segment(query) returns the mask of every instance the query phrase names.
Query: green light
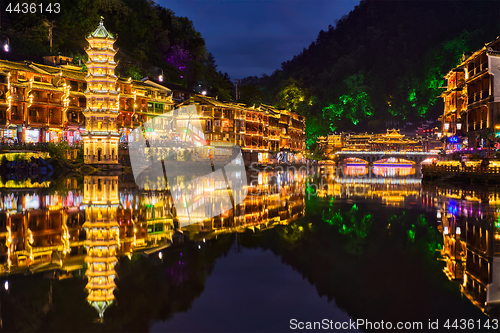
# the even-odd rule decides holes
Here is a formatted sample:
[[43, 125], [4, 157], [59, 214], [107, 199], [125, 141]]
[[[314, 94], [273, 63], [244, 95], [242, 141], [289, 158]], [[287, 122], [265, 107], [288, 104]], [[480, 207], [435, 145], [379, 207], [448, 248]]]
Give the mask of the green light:
[[186, 128], [184, 131], [184, 133], [188, 133], [188, 129]]

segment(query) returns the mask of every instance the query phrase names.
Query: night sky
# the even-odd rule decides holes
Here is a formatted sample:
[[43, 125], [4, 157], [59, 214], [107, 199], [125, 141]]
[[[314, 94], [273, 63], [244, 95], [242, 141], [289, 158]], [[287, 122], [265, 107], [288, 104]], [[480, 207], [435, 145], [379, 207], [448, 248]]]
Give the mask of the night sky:
[[157, 0], [156, 2], [166, 8], [170, 8], [178, 16], [188, 17], [193, 23], [196, 30], [200, 32], [205, 40], [208, 52], [214, 55], [219, 70], [228, 73], [232, 79], [238, 79], [250, 76], [260, 76], [264, 73], [269, 75], [281, 66], [282, 62], [289, 60], [306, 48], [316, 39], [320, 30], [327, 30], [329, 25], [334, 25], [334, 21], [347, 14], [358, 4], [360, 0], [233, 0], [229, 1], [215, 0]]

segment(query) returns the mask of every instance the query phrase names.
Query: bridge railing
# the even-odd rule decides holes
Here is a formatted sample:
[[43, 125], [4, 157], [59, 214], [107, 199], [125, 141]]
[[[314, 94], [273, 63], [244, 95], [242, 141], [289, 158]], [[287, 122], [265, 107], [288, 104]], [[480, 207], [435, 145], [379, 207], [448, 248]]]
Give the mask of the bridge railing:
[[333, 154], [336, 155], [379, 155], [383, 154], [388, 155], [417, 155], [434, 156], [438, 156], [438, 154], [436, 153], [427, 152], [413, 151], [340, 151]]

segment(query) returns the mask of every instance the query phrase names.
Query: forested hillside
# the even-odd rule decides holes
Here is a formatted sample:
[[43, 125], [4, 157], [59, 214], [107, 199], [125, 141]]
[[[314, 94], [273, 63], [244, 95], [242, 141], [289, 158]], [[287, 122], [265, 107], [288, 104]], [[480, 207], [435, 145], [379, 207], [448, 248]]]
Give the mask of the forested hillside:
[[[148, 0], [60, 0], [42, 1], [30, 1], [37, 4], [36, 13], [22, 13], [22, 7], [18, 8], [19, 12], [15, 11], [14, 1], [10, 13], [4, 10], [8, 4], [3, 0], [0, 34], [10, 38], [11, 51], [23, 55], [42, 56], [50, 54], [48, 38], [49, 34], [48, 25], [53, 24], [53, 41], [52, 54], [72, 55], [77, 63], [80, 59], [86, 60], [84, 49], [87, 45], [85, 37], [96, 28], [101, 16], [103, 16], [105, 25], [108, 30], [118, 36], [116, 47], [120, 49], [116, 57], [120, 61], [117, 70], [120, 75], [137, 79], [148, 75], [159, 76], [163, 70], [165, 80], [192, 88], [200, 84], [206, 87], [212, 95], [218, 95], [222, 99], [230, 99], [231, 84], [228, 76], [217, 71], [214, 58], [206, 49], [204, 40], [199, 32], [194, 29], [193, 23], [189, 18], [176, 16], [172, 10], [164, 8]], [[57, 14], [56, 3], [60, 4], [60, 10]], [[46, 11], [50, 3], [52, 12]]]
[[444, 84], [443, 76], [460, 61], [463, 52], [474, 51], [500, 35], [500, 1], [416, 1], [402, 0], [396, 1], [364, 0], [347, 15], [332, 24], [327, 31], [320, 31], [316, 40], [291, 60], [283, 63], [281, 68], [269, 76], [245, 78], [246, 86], [242, 88], [242, 99], [252, 103], [262, 101], [297, 111], [308, 116], [308, 147], [312, 144], [317, 135], [336, 130], [356, 130], [382, 131], [388, 126], [402, 127], [408, 122], [426, 119], [436, 119], [443, 109], [440, 86]]

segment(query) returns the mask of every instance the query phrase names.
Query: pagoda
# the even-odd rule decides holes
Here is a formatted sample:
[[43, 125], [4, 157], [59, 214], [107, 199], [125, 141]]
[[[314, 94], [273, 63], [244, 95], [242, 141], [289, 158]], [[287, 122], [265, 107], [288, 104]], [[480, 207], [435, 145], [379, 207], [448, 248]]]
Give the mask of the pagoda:
[[374, 135], [372, 139], [368, 141], [372, 146], [372, 150], [378, 151], [382, 150], [389, 151], [410, 151], [421, 150], [421, 147], [417, 147], [419, 141], [414, 139], [406, 138], [404, 134], [401, 134], [399, 130], [394, 129], [386, 131], [388, 132], [385, 134]]
[[101, 321], [105, 311], [114, 301], [115, 297], [113, 292], [116, 287], [114, 280], [116, 276], [115, 267], [117, 260], [116, 256], [119, 245], [119, 226], [117, 220], [117, 211], [119, 207], [118, 184], [118, 176], [86, 176], [84, 179], [84, 194], [83, 203], [85, 207], [85, 222], [83, 227], [86, 232], [86, 239], [84, 243], [87, 250], [85, 261], [87, 268], [85, 276], [89, 279], [85, 289], [88, 293], [87, 300], [98, 312]]
[[117, 52], [113, 47], [116, 38], [104, 28], [102, 16], [98, 27], [91, 35], [86, 38], [90, 46], [85, 50], [89, 56], [86, 65], [88, 69], [88, 73], [86, 77], [87, 87], [85, 94], [87, 101], [87, 107], [83, 112], [86, 119], [86, 127], [85, 131], [82, 135], [84, 143], [84, 162], [87, 164], [118, 164], [118, 145], [120, 136], [117, 127], [117, 118], [119, 114], [119, 92], [116, 88], [117, 77], [115, 74], [115, 70], [117, 63], [113, 60]]

